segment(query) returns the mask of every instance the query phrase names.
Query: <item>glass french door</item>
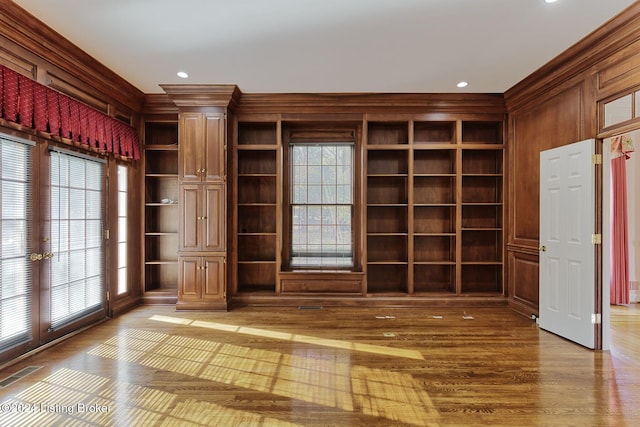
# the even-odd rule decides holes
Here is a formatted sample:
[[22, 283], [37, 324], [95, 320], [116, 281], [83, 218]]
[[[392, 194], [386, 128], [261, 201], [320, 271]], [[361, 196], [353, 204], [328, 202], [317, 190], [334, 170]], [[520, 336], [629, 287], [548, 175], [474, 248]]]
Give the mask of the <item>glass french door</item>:
[[1, 240], [0, 253], [0, 352], [12, 347], [21, 342], [29, 341], [32, 337], [31, 313], [33, 272], [27, 256], [30, 252], [32, 207], [32, 189], [30, 165], [33, 146], [0, 137], [0, 236]]
[[0, 250], [0, 362], [11, 357], [52, 340], [106, 313], [104, 221], [105, 215], [105, 176], [106, 164], [99, 159], [16, 140], [0, 135], [0, 236], [2, 243]]
[[58, 151], [50, 151], [50, 218], [48, 222], [50, 247], [42, 256], [49, 259], [49, 271], [50, 291], [49, 312], [50, 329], [54, 330], [94, 311], [102, 309], [104, 302], [103, 202], [104, 164], [96, 160]]

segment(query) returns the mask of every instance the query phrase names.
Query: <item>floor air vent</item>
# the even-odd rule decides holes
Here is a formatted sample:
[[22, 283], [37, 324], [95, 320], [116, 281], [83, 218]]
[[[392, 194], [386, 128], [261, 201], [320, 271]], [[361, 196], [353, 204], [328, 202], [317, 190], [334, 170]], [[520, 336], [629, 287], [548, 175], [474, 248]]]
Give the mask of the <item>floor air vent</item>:
[[321, 310], [324, 308], [321, 306], [299, 306], [298, 309], [301, 310]]
[[13, 374], [7, 377], [0, 381], [0, 388], [4, 388], [14, 383], [36, 371], [42, 368], [42, 366], [28, 366]]

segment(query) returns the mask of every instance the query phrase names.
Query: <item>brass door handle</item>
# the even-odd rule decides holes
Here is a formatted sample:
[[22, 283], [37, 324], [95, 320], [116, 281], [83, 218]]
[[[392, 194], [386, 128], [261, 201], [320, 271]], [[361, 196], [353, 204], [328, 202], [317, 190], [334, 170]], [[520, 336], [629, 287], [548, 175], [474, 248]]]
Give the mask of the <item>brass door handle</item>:
[[29, 256], [30, 261], [35, 262], [35, 261], [39, 261], [53, 258], [54, 254], [51, 252], [45, 252], [41, 254], [39, 253], [31, 253]]
[[547, 249], [546, 246], [543, 245], [539, 247], [539, 252], [546, 252]]

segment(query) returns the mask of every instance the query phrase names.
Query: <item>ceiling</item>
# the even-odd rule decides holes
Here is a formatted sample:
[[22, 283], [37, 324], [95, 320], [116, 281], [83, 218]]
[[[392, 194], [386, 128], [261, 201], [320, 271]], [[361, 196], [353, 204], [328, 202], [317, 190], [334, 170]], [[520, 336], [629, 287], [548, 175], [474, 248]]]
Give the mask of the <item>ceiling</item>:
[[[21, 6], [145, 93], [162, 93], [159, 84], [179, 83], [202, 84], [236, 84], [246, 93], [346, 92], [447, 92], [502, 93], [632, 4], [631, 0], [560, 0], [549, 5], [542, 0], [181, 0], [13, 0]], [[467, 80], [470, 84], [462, 90], [455, 87], [459, 80]], [[184, 81], [175, 75], [181, 69], [191, 76]]]

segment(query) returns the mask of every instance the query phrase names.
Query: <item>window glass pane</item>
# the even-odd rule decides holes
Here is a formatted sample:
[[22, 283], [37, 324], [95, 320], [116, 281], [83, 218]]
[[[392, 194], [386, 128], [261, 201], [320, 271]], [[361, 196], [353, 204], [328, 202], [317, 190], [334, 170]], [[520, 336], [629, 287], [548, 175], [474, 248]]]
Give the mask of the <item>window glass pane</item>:
[[632, 95], [630, 94], [610, 102], [606, 103], [604, 107], [605, 122], [604, 126], [606, 127], [632, 119]]
[[117, 169], [118, 177], [118, 192], [120, 192], [126, 194], [128, 186], [128, 183], [127, 170], [126, 166], [119, 165]]
[[119, 217], [118, 220], [118, 242], [121, 243], [126, 243], [127, 239], [127, 217], [125, 216], [123, 217]]
[[125, 192], [119, 192], [118, 195], [118, 216], [121, 217], [126, 217], [127, 213], [127, 193]]
[[321, 204], [322, 202], [322, 185], [309, 185], [307, 188], [307, 203], [314, 204]]

